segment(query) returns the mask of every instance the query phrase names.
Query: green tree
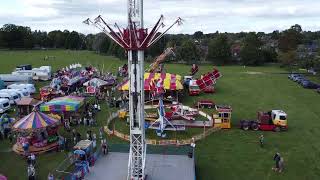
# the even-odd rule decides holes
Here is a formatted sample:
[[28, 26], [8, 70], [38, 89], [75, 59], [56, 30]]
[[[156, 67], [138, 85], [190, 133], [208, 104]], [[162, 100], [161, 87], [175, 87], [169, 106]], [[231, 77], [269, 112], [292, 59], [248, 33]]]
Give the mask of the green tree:
[[223, 34], [219, 34], [217, 37], [211, 40], [210, 41], [208, 47], [208, 53], [207, 60], [210, 61], [214, 62], [216, 64], [223, 65], [227, 64], [231, 62], [231, 46], [228, 40], [228, 39], [227, 35]]
[[302, 30], [301, 26], [296, 24], [297, 25], [291, 26], [291, 28], [282, 32], [280, 37], [279, 40], [279, 48], [282, 52], [286, 52], [294, 50], [296, 50], [298, 45], [301, 43], [303, 39]]
[[79, 49], [81, 46], [81, 39], [78, 33], [79, 32], [72, 31], [67, 37], [66, 39], [65, 46], [68, 49]]
[[240, 52], [240, 56], [241, 60], [244, 65], [260, 65], [264, 63], [264, 59], [263, 54], [261, 49], [262, 43], [258, 38], [256, 34], [252, 32], [248, 34], [247, 35], [244, 40], [244, 44], [243, 47]]
[[200, 57], [198, 48], [192, 40], [185, 40], [179, 48], [177, 48], [177, 55], [181, 60], [185, 61], [189, 64], [195, 63], [195, 62], [199, 60]]
[[85, 42], [88, 50], [92, 51], [93, 49], [93, 45], [95, 37], [96, 36], [92, 34], [88, 34], [85, 38]]
[[66, 39], [63, 32], [59, 30], [55, 30], [57, 31], [52, 31], [48, 33], [48, 37], [50, 40], [52, 44], [51, 43], [51, 47], [56, 48], [63, 48], [64, 46], [64, 45]]
[[1, 33], [1, 44], [7, 48], [11, 48], [9, 49], [16, 48], [32, 48], [33, 44], [33, 39], [31, 30], [29, 27], [19, 26], [12, 24], [6, 24], [0, 29]]
[[278, 59], [278, 55], [275, 49], [276, 48], [273, 48], [269, 47], [271, 48], [266, 48], [262, 49], [263, 57], [265, 62], [276, 62], [278, 61], [277, 57]]
[[193, 38], [199, 41], [204, 37], [204, 35], [202, 31], [197, 31], [193, 34]]
[[293, 66], [297, 63], [297, 58], [296, 58], [297, 56], [295, 51], [289, 51], [285, 52], [280, 52], [279, 55], [278, 59], [282, 66], [287, 67], [289, 67], [292, 71]]

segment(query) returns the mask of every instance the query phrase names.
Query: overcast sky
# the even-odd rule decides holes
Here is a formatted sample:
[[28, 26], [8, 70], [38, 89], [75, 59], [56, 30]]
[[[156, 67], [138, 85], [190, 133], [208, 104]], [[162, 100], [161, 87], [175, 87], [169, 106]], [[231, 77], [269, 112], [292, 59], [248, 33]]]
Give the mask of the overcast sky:
[[[301, 24], [304, 30], [320, 30], [320, 0], [144, 0], [145, 25], [149, 27], [158, 19], [162, 13], [165, 17], [165, 22], [168, 26], [178, 17], [182, 17], [185, 21], [183, 26], [173, 28], [171, 33], [192, 33], [198, 30], [208, 33], [217, 31], [224, 32], [257, 31], [271, 32], [276, 29], [282, 30], [288, 28], [294, 24]], [[75, 30], [86, 34], [99, 32], [93, 27], [81, 23], [88, 17], [93, 19], [100, 14], [110, 23], [118, 22], [122, 25], [126, 24], [127, 0], [1, 0], [0, 11], [0, 25], [10, 23], [27, 26], [35, 29], [48, 31], [60, 29]]]

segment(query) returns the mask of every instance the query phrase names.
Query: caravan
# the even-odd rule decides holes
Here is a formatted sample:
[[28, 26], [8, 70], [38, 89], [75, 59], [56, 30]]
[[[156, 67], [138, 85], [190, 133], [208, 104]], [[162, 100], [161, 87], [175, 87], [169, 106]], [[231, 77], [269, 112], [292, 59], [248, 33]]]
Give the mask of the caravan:
[[16, 104], [16, 101], [20, 100], [19, 95], [17, 93], [11, 92], [12, 93], [6, 92], [0, 92], [0, 98], [4, 98], [9, 100], [10, 104]]
[[32, 84], [12, 84], [6, 87], [9, 89], [14, 89], [27, 90], [25, 91], [29, 92], [29, 94], [34, 94], [36, 91], [35, 86]]
[[39, 68], [34, 68], [31, 70], [21, 69], [17, 68], [13, 73], [12, 71], [12, 75], [21, 75], [30, 76], [35, 80], [41, 80], [46, 81], [51, 79], [52, 77], [52, 70], [51, 66], [42, 66]]
[[25, 97], [30, 97], [30, 94], [27, 90], [23, 89], [3, 89], [1, 90], [0, 91], [1, 92], [13, 92], [17, 93], [20, 98]]
[[6, 112], [6, 111], [10, 109], [10, 104], [8, 99], [4, 98], [0, 98], [0, 112], [1, 114]]

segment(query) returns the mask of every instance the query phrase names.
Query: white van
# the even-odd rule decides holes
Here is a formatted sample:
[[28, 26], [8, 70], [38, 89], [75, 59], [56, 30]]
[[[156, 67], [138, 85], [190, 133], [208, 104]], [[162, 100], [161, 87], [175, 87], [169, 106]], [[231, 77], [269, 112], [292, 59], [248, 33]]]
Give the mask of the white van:
[[0, 91], [1, 92], [14, 92], [18, 94], [20, 98], [25, 97], [30, 97], [30, 94], [27, 90], [23, 89], [3, 89], [1, 90]]
[[22, 89], [26, 90], [31, 94], [35, 93], [36, 91], [35, 86], [32, 84], [13, 84], [6, 87], [9, 89], [19, 89], [24, 90]]
[[0, 112], [1, 114], [6, 112], [6, 111], [10, 109], [10, 103], [8, 99], [4, 98], [0, 98]]

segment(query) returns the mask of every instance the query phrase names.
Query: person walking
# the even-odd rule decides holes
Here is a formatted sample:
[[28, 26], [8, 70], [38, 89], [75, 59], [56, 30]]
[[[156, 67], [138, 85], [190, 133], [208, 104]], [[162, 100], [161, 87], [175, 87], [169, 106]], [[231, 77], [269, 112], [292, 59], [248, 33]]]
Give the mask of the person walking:
[[283, 157], [280, 157], [279, 164], [279, 168], [278, 172], [280, 173], [283, 172], [284, 168], [284, 161]]
[[103, 153], [105, 156], [108, 152], [108, 149], [106, 141], [106, 139], [102, 140], [103, 144], [102, 142], [102, 147]]
[[91, 139], [90, 138], [89, 131], [87, 131], [86, 136], [87, 140]]
[[276, 172], [280, 171], [279, 170], [280, 164], [279, 165], [281, 158], [280, 153], [278, 152], [274, 155], [273, 159], [275, 162], [275, 167], [271, 168]]
[[103, 137], [103, 127], [100, 127], [99, 130], [99, 136], [101, 140]]
[[31, 153], [30, 158], [32, 166], [35, 166], [36, 162], [36, 158], [35, 154]]
[[95, 148], [97, 143], [97, 138], [95, 133], [93, 133], [93, 148]]
[[63, 141], [65, 140], [64, 137], [60, 136], [59, 137], [59, 142], [58, 140], [59, 144], [59, 151], [64, 151], [65, 148], [64, 147], [65, 142]]
[[53, 174], [49, 173], [48, 176], [48, 180], [54, 180], [54, 178]]
[[264, 146], [264, 135], [262, 133], [259, 138], [260, 146], [262, 149]]
[[33, 165], [28, 165], [27, 171], [28, 177], [29, 180], [35, 180], [35, 169]]

